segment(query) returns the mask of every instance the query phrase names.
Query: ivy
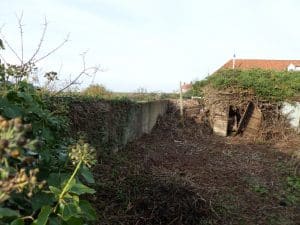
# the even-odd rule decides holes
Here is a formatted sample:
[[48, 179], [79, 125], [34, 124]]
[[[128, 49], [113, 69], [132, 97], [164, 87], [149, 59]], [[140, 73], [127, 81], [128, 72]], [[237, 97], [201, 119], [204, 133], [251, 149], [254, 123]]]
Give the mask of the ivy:
[[280, 101], [286, 100], [300, 95], [300, 72], [296, 71], [276, 71], [272, 70], [252, 69], [248, 70], [232, 69], [227, 69], [225, 70], [220, 70], [208, 77], [201, 81], [195, 82], [193, 86], [194, 95], [203, 95], [202, 91], [205, 86], [210, 86], [219, 90], [230, 88], [239, 88], [243, 89], [252, 90], [261, 100]]
[[67, 137], [69, 123], [66, 116], [69, 109], [62, 107], [59, 112], [51, 110], [51, 104], [47, 104], [52, 101], [30, 83], [22, 80], [17, 83], [0, 82], [0, 115], [4, 116], [0, 118], [0, 214], [0, 225], [12, 224], [16, 225], [29, 224], [35, 225], [58, 224], [83, 224], [96, 218], [94, 209], [89, 203], [80, 199], [82, 194], [94, 194], [96, 191], [83, 183], [93, 183], [94, 179], [89, 167], [95, 164], [95, 149], [83, 141], [74, 144], [74, 140]]

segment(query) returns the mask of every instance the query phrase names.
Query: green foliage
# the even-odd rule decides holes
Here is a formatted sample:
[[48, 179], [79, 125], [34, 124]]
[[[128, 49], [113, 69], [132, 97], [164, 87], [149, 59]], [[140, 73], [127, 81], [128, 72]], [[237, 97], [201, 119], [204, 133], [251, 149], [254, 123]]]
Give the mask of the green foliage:
[[202, 95], [202, 91], [205, 86], [209, 85], [214, 88], [218, 89], [237, 88], [246, 89], [254, 91], [257, 96], [262, 99], [267, 100], [280, 101], [291, 98], [300, 94], [300, 72], [280, 71], [266, 70], [258, 69], [242, 70], [234, 69], [228, 69], [224, 70], [219, 70], [214, 74], [208, 77], [202, 81], [198, 81], [194, 83], [193, 88], [195, 94]]
[[41, 93], [38, 93], [36, 89], [31, 85], [22, 80], [17, 87], [13, 84], [9, 84], [4, 87], [0, 86], [2, 89], [0, 92], [0, 114], [7, 118], [22, 117], [26, 123], [32, 123], [33, 131], [33, 135], [40, 138], [47, 145], [53, 145], [57, 139], [61, 134], [58, 132], [65, 130], [67, 125], [63, 118], [57, 117], [53, 115], [47, 108], [43, 101]]
[[298, 205], [300, 202], [300, 177], [298, 176], [288, 176], [286, 182], [287, 182], [287, 186], [285, 196], [285, 202], [286, 202], [290, 205]]
[[264, 186], [259, 184], [255, 184], [252, 188], [254, 192], [255, 192], [261, 195], [261, 196], [265, 196], [268, 192], [268, 190]]
[[184, 93], [183, 94], [183, 98], [186, 99], [190, 99], [193, 95], [193, 90], [190, 90]]
[[[95, 162], [95, 150], [87, 144], [81, 141], [69, 148], [68, 144], [75, 142], [70, 138], [66, 138], [68, 130], [68, 120], [64, 117], [67, 113], [66, 104], [60, 104], [61, 108], [54, 104], [49, 104], [51, 100], [24, 79], [22, 73], [15, 75], [19, 70], [19, 66], [12, 66], [8, 69], [1, 65], [0, 72], [3, 78], [0, 82], [0, 114], [8, 119], [0, 118], [0, 219], [0, 225], [12, 224], [16, 225], [29, 224], [37, 225], [56, 224], [83, 224], [96, 218], [94, 210], [88, 202], [81, 199], [80, 195], [96, 193], [83, 183], [93, 183], [93, 176], [89, 169]], [[51, 79], [56, 74], [48, 73]], [[10, 77], [15, 78], [9, 81]], [[51, 110], [56, 107], [56, 111]]]
[[[96, 220], [95, 211], [89, 203], [80, 199], [80, 195], [87, 194], [93, 194], [95, 191], [82, 183], [81, 180], [85, 180], [94, 181], [88, 168], [95, 164], [95, 149], [80, 140], [76, 145], [70, 147], [69, 154], [70, 162], [76, 167], [70, 172], [67, 170], [63, 173], [39, 174], [39, 161], [37, 155], [40, 152], [36, 145], [37, 141], [26, 138], [26, 134], [30, 131], [31, 125], [23, 125], [20, 118], [6, 120], [0, 117], [0, 182], [0, 218], [3, 218], [0, 224], [24, 224], [24, 220], [28, 218], [32, 220], [32, 225], [46, 225], [48, 221], [56, 221], [56, 224], [68, 224], [72, 222], [76, 219], [77, 224], [84, 224], [84, 221]], [[30, 215], [37, 215], [36, 218]]]
[[195, 96], [202, 97], [203, 95], [203, 87], [205, 87], [208, 83], [207, 79], [209, 78], [206, 78], [206, 79], [199, 81], [194, 82], [193, 85], [192, 90], [193, 96]]

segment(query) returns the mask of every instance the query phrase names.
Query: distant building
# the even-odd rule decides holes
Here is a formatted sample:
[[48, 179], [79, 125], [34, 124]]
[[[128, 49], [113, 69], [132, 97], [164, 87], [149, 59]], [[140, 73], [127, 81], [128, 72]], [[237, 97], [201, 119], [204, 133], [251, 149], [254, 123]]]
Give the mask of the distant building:
[[188, 83], [185, 83], [185, 82], [181, 85], [182, 93], [185, 93], [192, 89], [192, 82]]
[[278, 60], [258, 59], [237, 59], [233, 58], [224, 64], [220, 69], [264, 69], [280, 71], [300, 71], [300, 60]]

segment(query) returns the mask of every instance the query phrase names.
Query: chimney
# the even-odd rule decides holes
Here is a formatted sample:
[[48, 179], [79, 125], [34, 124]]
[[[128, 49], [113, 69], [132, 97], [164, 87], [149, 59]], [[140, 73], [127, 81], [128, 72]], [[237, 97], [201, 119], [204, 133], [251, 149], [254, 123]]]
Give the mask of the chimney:
[[234, 53], [232, 61], [232, 69], [235, 69], [235, 65], [236, 55]]

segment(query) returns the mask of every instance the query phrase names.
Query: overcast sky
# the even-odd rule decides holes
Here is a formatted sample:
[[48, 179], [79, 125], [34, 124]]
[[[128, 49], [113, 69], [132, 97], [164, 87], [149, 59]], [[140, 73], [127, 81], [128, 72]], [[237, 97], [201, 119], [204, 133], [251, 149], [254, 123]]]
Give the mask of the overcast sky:
[[[44, 70], [60, 70], [62, 77], [66, 77], [81, 70], [81, 53], [88, 50], [86, 61], [88, 65], [101, 64], [107, 71], [98, 74], [93, 82], [103, 84], [109, 89], [116, 91], [133, 91], [142, 87], [150, 91], [172, 91], [177, 89], [179, 81], [188, 82], [197, 79], [202, 79], [216, 70], [232, 57], [234, 53], [240, 58], [300, 59], [300, 29], [299, 25], [300, 17], [300, 0], [295, 0], [154, 0], [0, 0], [0, 27], [4, 24], [2, 32], [15, 48], [19, 51], [20, 45], [19, 34], [15, 14], [20, 15], [23, 10], [25, 56], [30, 56], [39, 40], [45, 15], [49, 23], [43, 53], [64, 39], [66, 35], [70, 32], [70, 41], [60, 50], [39, 65]], [[86, 79], [83, 85], [89, 85], [92, 79]], [[14, 60], [7, 52], [7, 58]]]

